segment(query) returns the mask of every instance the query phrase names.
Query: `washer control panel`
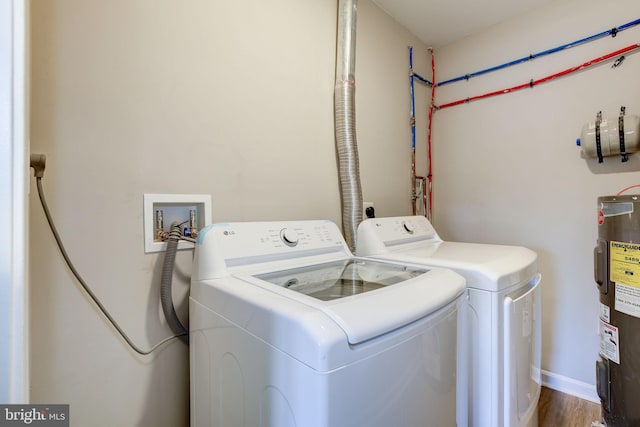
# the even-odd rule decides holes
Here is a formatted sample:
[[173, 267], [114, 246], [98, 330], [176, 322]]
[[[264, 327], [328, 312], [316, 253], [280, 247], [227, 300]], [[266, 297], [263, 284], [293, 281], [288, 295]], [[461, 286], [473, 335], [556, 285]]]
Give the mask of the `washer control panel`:
[[196, 248], [200, 252], [198, 256], [201, 261], [203, 257], [228, 266], [246, 265], [274, 260], [290, 258], [299, 258], [304, 256], [331, 253], [351, 255], [339, 229], [333, 221], [322, 220], [318, 221], [257, 222], [235, 223], [220, 223], [212, 224], [202, 229], [198, 235]]
[[299, 241], [298, 231], [294, 229], [284, 227], [280, 232], [280, 236], [282, 241], [287, 245], [293, 247], [297, 245]]

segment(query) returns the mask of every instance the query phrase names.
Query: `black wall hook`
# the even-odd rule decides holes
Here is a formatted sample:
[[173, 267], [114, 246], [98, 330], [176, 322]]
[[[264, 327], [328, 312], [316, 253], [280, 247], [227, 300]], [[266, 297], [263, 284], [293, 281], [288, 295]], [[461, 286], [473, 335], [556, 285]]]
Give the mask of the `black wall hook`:
[[625, 56], [623, 55], [616, 59], [612, 66], [612, 68], [616, 68], [621, 65], [621, 63], [625, 60]]

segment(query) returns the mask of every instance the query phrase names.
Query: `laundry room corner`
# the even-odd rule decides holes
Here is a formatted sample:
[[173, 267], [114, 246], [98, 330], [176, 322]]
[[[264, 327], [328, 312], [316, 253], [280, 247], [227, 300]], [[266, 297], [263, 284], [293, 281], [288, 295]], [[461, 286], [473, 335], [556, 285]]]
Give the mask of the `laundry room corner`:
[[[594, 121], [597, 113], [617, 117], [622, 105], [637, 114], [640, 108], [639, 87], [640, 56], [634, 51], [614, 65], [620, 54], [601, 64], [591, 60], [638, 42], [640, 33], [637, 27], [584, 45], [572, 47], [556, 54], [438, 88], [437, 103], [442, 104], [526, 83], [526, 89], [474, 101], [437, 111], [434, 120], [434, 224], [445, 239], [524, 245], [538, 252], [542, 282], [542, 360], [543, 382], [551, 387], [597, 402], [595, 386], [595, 362], [599, 354], [598, 294], [593, 275], [593, 251], [597, 235], [597, 197], [615, 193], [640, 179], [640, 162], [636, 156], [623, 164], [618, 156], [607, 157], [601, 165], [596, 159], [582, 159], [576, 141], [584, 124]], [[640, 15], [640, 3], [633, 1], [616, 2], [616, 6], [591, 0], [553, 2], [518, 18], [510, 20], [436, 50], [439, 81], [503, 63], [628, 23]], [[573, 67], [580, 72], [551, 79], [537, 86], [528, 83]]]

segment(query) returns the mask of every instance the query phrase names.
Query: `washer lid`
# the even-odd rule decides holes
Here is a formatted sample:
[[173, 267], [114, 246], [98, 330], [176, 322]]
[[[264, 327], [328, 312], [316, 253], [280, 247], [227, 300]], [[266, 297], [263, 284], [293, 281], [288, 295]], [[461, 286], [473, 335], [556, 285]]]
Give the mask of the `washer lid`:
[[262, 274], [255, 275], [254, 277], [293, 291], [324, 301], [329, 301], [372, 291], [420, 276], [429, 270], [422, 267], [418, 268], [380, 262], [355, 259], [350, 258], [311, 266], [306, 266]]
[[346, 334], [350, 344], [357, 344], [402, 327], [412, 322], [429, 315], [448, 304], [460, 296], [464, 289], [464, 278], [448, 270], [419, 267], [410, 267], [390, 263], [355, 258], [255, 275], [255, 284], [292, 299], [320, 310], [336, 322]]

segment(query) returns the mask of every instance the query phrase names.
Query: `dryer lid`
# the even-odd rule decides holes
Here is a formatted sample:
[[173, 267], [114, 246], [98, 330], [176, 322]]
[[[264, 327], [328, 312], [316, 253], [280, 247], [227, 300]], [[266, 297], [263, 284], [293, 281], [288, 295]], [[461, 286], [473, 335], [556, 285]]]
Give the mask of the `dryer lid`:
[[391, 251], [385, 254], [375, 255], [386, 259], [451, 269], [466, 278], [468, 288], [490, 291], [499, 291], [534, 279], [537, 273], [537, 254], [529, 249], [518, 246], [512, 246], [451, 242], [443, 242], [435, 244], [416, 244], [402, 248], [396, 247]]
[[465, 277], [468, 288], [490, 291], [499, 291], [534, 279], [537, 273], [537, 256], [535, 252], [521, 246], [452, 242], [443, 242], [427, 219], [421, 216], [376, 218], [363, 221], [358, 228], [357, 255], [420, 265], [449, 268]]

